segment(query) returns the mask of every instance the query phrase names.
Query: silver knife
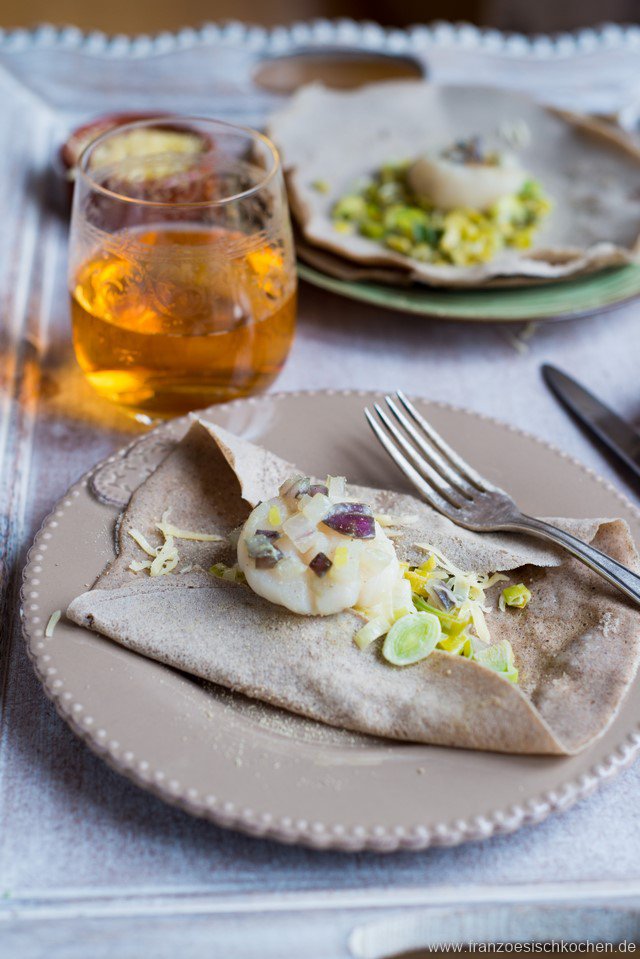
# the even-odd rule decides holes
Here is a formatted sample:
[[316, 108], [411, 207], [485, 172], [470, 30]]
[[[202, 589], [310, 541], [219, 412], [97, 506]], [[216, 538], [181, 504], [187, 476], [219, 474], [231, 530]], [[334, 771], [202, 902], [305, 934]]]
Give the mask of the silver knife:
[[611, 451], [618, 456], [635, 475], [640, 478], [640, 433], [633, 427], [577, 382], [566, 374], [551, 365], [545, 364], [542, 368], [542, 373], [546, 383], [563, 404]]

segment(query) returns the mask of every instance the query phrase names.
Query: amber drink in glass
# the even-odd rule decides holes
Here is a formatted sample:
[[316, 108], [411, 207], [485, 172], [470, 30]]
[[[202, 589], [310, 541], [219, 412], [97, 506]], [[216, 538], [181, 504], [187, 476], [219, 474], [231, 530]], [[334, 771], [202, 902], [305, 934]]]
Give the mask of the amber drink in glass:
[[74, 347], [79, 365], [95, 391], [147, 422], [263, 390], [275, 379], [287, 358], [295, 331], [296, 281], [292, 236], [279, 156], [270, 141], [254, 131], [213, 120], [170, 117], [139, 122], [106, 133], [85, 149], [77, 173], [71, 228], [69, 279]]

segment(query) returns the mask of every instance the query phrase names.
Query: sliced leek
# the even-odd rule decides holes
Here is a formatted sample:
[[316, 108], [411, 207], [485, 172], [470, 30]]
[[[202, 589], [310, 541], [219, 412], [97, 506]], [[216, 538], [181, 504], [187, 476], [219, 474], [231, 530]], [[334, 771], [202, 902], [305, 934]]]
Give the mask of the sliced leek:
[[404, 666], [416, 663], [424, 659], [431, 654], [436, 647], [442, 635], [442, 630], [438, 617], [428, 612], [417, 612], [403, 617], [395, 622], [387, 634], [382, 651], [384, 658], [393, 665]]

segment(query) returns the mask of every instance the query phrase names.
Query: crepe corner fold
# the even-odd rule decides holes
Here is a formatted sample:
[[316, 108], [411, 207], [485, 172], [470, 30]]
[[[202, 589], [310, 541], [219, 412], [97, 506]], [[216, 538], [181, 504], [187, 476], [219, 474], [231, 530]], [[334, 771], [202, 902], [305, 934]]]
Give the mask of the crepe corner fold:
[[[511, 569], [530, 583], [535, 596], [527, 609], [487, 614], [494, 639], [509, 638], [521, 668], [522, 683], [519, 688], [478, 663], [439, 651], [411, 667], [392, 667], [382, 659], [375, 643], [362, 653], [352, 641], [363, 620], [352, 610], [328, 617], [302, 617], [267, 602], [245, 586], [219, 580], [206, 571], [213, 560], [229, 553], [228, 544], [180, 542], [190, 572], [153, 577], [127, 569], [138, 548], [126, 531], [138, 527], [151, 537], [163, 509], [175, 510], [175, 521], [190, 528], [219, 531], [223, 536], [247, 517], [252, 500], [272, 496], [279, 480], [293, 469], [286, 461], [207, 422], [205, 414], [136, 492], [119, 523], [120, 553], [91, 590], [74, 599], [67, 611], [68, 618], [138, 653], [236, 691], [333, 726], [399, 740], [511, 753], [562, 755], [574, 754], [599, 737], [612, 721], [634, 677], [640, 654], [640, 616], [581, 564], [522, 538], [474, 535], [455, 529], [421, 502], [405, 494], [352, 488], [393, 513], [418, 513], [420, 526], [403, 531], [398, 553], [409, 556], [427, 530], [455, 560], [472, 559], [486, 569]], [[622, 520], [566, 521], [562, 524], [628, 565], [637, 565], [638, 558], [627, 525]]]

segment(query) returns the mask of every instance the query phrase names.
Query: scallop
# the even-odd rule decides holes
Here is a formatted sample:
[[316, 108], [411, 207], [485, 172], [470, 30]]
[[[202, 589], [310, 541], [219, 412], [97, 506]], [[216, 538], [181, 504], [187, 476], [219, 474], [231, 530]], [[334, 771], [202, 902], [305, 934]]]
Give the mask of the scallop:
[[458, 208], [485, 210], [502, 198], [519, 192], [528, 176], [512, 155], [504, 155], [501, 165], [478, 163], [456, 163], [446, 159], [425, 154], [416, 159], [407, 173], [409, 185], [416, 194], [428, 198], [436, 208], [446, 211]]
[[[394, 587], [402, 575], [393, 543], [379, 525], [375, 522], [375, 536], [367, 540], [354, 539], [333, 530], [320, 521], [310, 525], [311, 532], [286, 521], [305, 515], [282, 497], [275, 497], [260, 504], [252, 512], [245, 523], [238, 541], [238, 564], [252, 590], [269, 601], [302, 615], [330, 615], [355, 606], [366, 607], [384, 603], [392, 606]], [[275, 529], [279, 534], [274, 543], [283, 556], [272, 568], [258, 568], [249, 554], [247, 542], [258, 531]], [[321, 576], [308, 566], [318, 553], [323, 553], [331, 562], [330, 568]], [[284, 528], [294, 529], [295, 544]]]

